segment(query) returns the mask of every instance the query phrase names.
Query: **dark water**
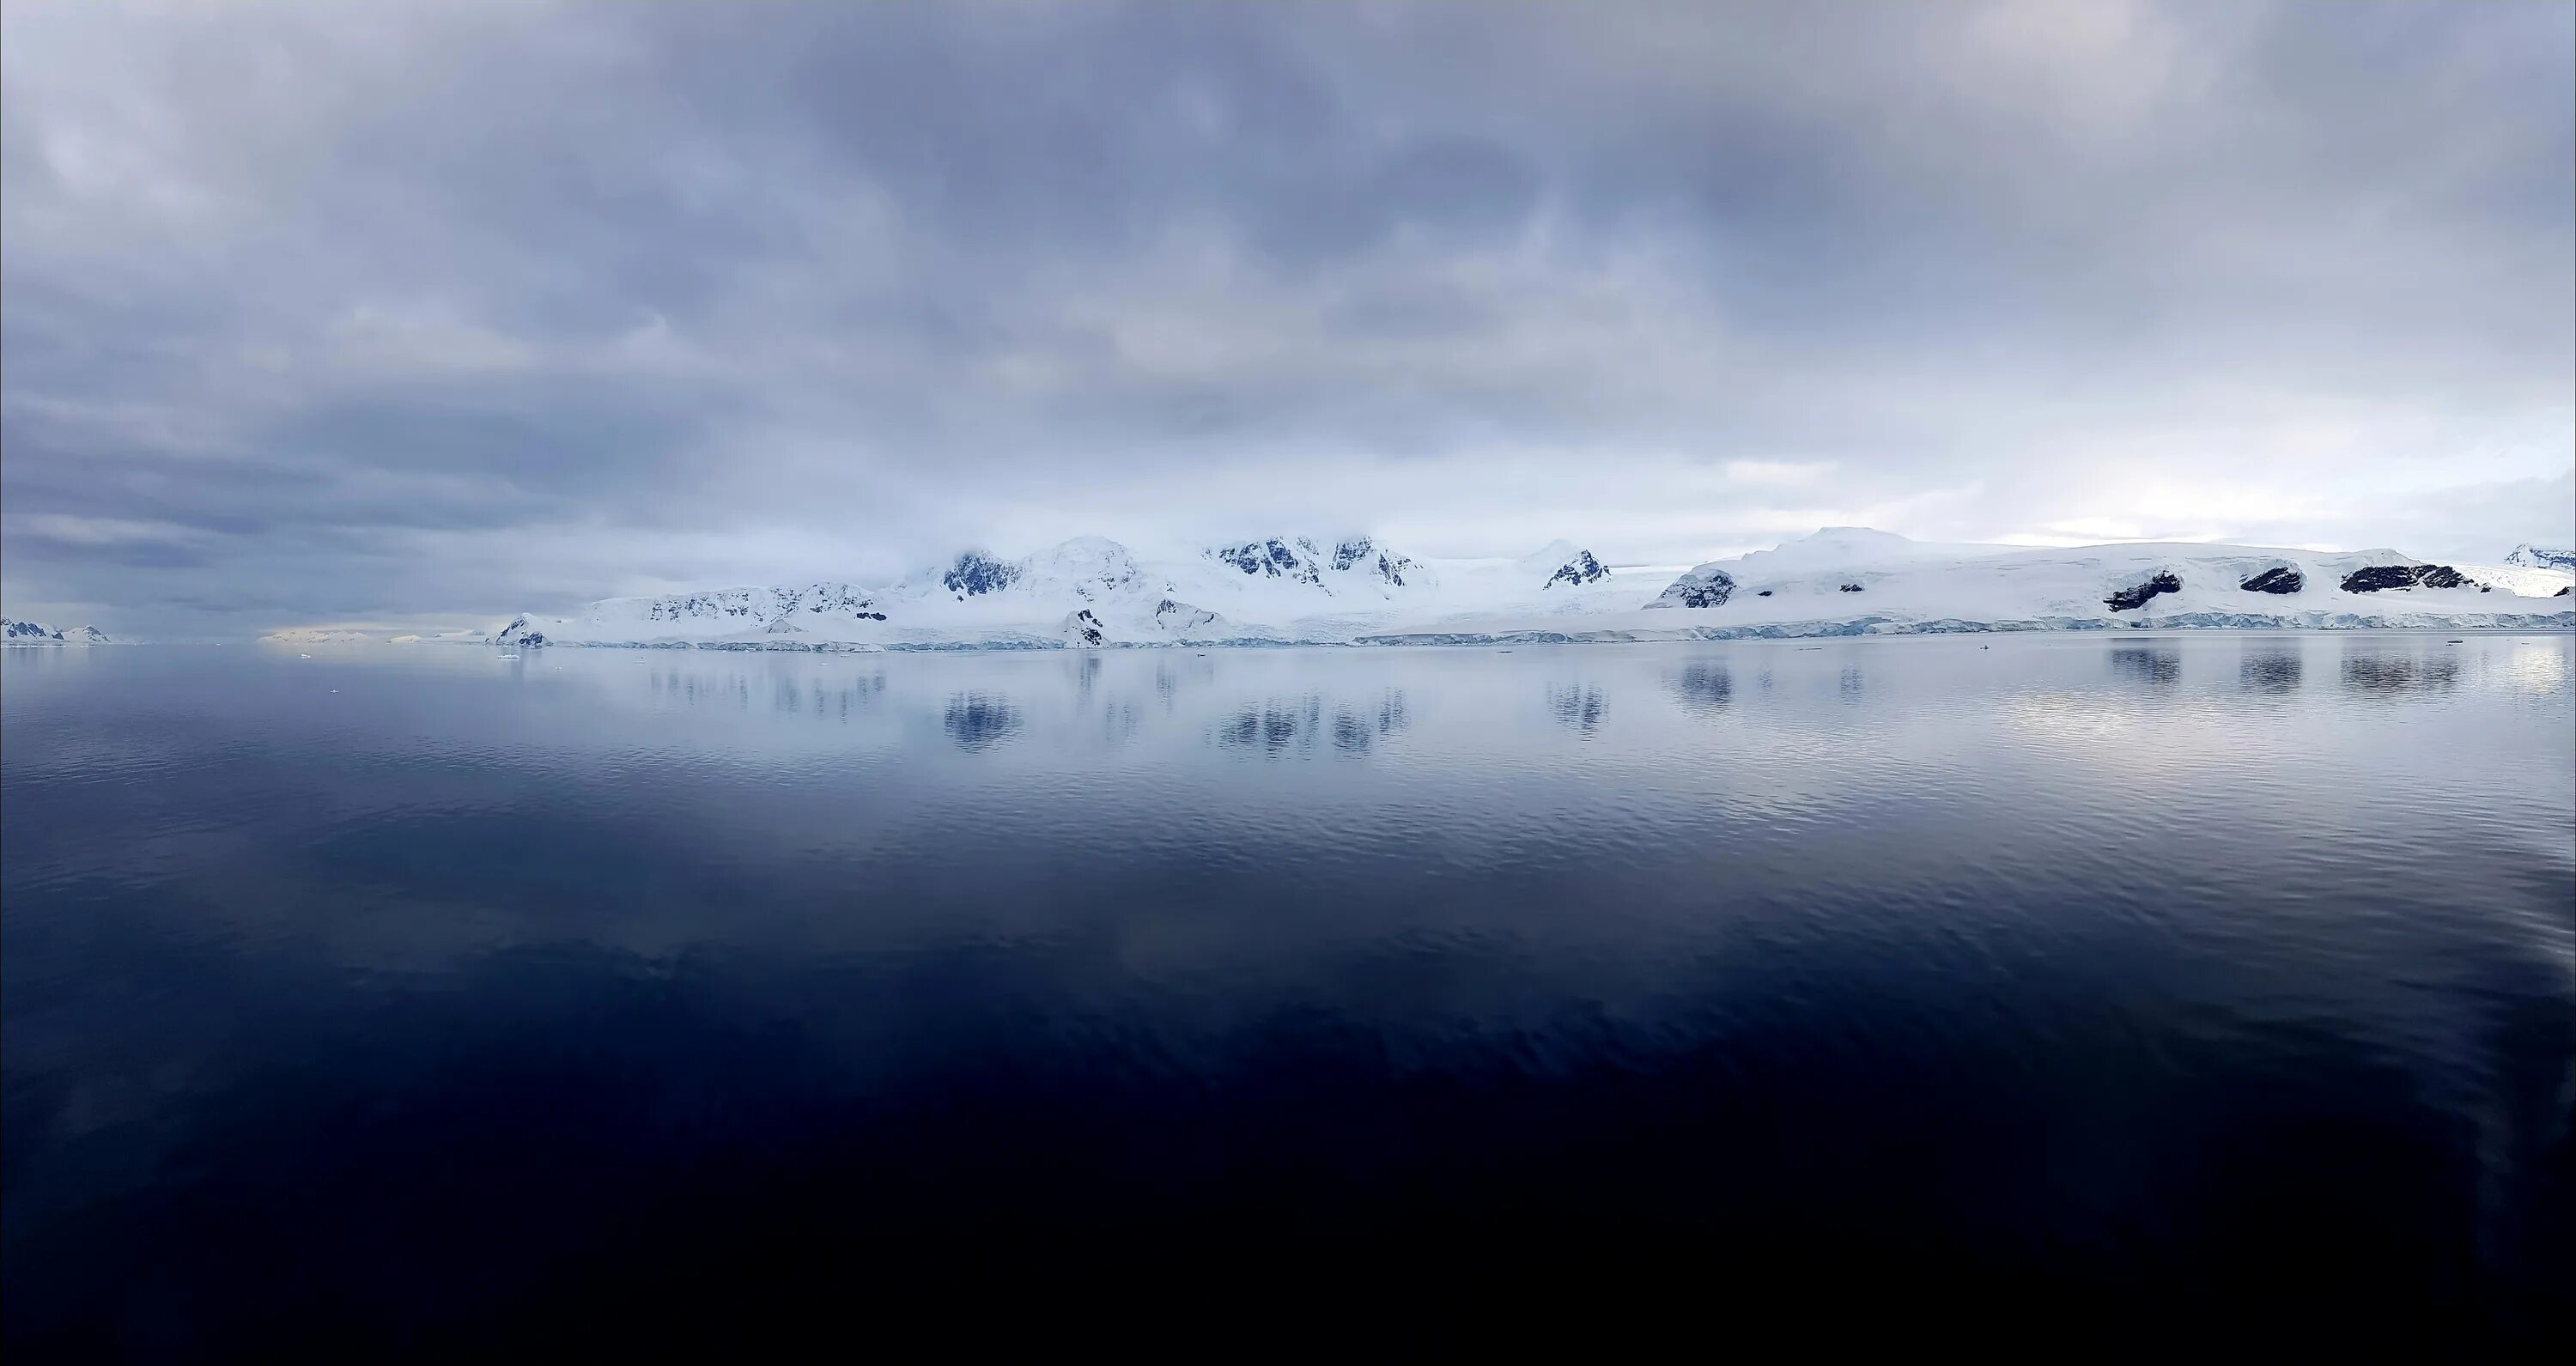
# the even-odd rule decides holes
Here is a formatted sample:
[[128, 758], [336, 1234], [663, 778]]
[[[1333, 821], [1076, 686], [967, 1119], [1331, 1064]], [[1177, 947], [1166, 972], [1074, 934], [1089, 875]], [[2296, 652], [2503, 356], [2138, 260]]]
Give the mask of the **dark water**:
[[2544, 1344], [2568, 1332], [2576, 1047], [2576, 660], [2568, 636], [2218, 635], [1447, 650], [823, 657], [612, 651], [126, 649], [6, 655], [0, 870], [5, 912], [5, 1283], [9, 1345], [89, 1358], [661, 1343], [793, 1324], [1104, 1336], [1222, 1306], [1231, 1348], [1348, 1310], [1511, 1330], [1532, 1318], [1898, 1332], [1936, 1324], [2085, 1332], [2074, 1348], [2246, 1324], [2316, 1341]]

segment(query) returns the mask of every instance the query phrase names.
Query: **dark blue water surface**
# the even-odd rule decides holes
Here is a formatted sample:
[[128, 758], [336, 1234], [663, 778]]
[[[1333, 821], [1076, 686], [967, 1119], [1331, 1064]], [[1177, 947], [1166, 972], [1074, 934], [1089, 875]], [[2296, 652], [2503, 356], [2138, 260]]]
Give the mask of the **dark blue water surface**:
[[900, 1325], [1100, 1338], [1224, 1306], [1223, 1351], [1351, 1310], [1507, 1329], [1536, 1317], [1698, 1324], [1705, 1347], [1767, 1322], [1830, 1335], [1941, 1324], [2085, 1331], [2076, 1348], [2247, 1325], [2301, 1337], [2543, 1344], [2568, 1331], [2576, 1045], [2576, 664], [2567, 635], [2090, 635], [1549, 648], [828, 656], [421, 647], [18, 650], [0, 659], [0, 895], [5, 895], [5, 1286], [9, 1344], [66, 1357], [327, 1354], [622, 1343], [822, 1324], [846, 1347]]

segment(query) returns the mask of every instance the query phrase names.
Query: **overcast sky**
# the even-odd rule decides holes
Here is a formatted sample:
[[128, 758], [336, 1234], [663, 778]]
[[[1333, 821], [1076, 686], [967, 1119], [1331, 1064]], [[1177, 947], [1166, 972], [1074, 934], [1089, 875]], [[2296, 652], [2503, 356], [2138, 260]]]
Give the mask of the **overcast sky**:
[[0, 588], [9, 613], [134, 633], [246, 634], [297, 623], [467, 624], [612, 594], [826, 576], [879, 583], [973, 543], [1013, 555], [1083, 532], [1154, 548], [1285, 531], [1372, 531], [1414, 555], [1516, 554], [1563, 535], [1618, 563], [1687, 563], [1846, 523], [1947, 540], [2227, 539], [2494, 560], [2518, 540], [2576, 540], [2576, 7], [2560, 4], [1276, 5], [218, 4], [160, 10], [9, 0], [0, 39]]

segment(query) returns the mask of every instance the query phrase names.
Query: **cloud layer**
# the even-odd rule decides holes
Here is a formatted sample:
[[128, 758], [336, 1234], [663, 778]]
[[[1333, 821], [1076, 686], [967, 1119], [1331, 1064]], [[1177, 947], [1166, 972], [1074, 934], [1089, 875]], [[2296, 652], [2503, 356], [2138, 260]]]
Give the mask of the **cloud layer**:
[[321, 621], [451, 622], [684, 583], [895, 574], [973, 541], [1013, 552], [1081, 531], [1161, 546], [1289, 528], [1373, 531], [1424, 554], [1511, 553], [1566, 534], [1615, 561], [1685, 562], [1844, 522], [1951, 540], [2223, 537], [2492, 559], [2516, 540], [2576, 537], [2576, 10], [2552, 5], [1220, 6], [261, 5], [125, 8], [28, 0], [0, 24], [0, 587], [12, 613], [215, 635]]

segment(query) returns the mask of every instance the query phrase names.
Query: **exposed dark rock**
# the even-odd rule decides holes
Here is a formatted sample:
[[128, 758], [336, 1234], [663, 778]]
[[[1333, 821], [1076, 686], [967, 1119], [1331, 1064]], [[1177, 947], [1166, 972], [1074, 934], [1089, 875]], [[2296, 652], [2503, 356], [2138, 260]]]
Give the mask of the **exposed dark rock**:
[[1078, 610], [1068, 618], [1067, 624], [1074, 639], [1081, 644], [1092, 646], [1102, 645], [1106, 638], [1103, 623], [1087, 608]]
[[2473, 582], [2448, 565], [2413, 565], [2409, 566], [2370, 566], [2357, 570], [2343, 579], [2341, 586], [2345, 592], [2370, 592], [2417, 587], [2448, 588], [2471, 586]]
[[1710, 567], [1688, 571], [1666, 589], [1651, 606], [1660, 607], [1705, 608], [1720, 606], [1729, 600], [1735, 588], [1735, 581], [1723, 571]]
[[2157, 595], [2179, 592], [2182, 586], [2180, 579], [2169, 571], [2157, 574], [2143, 583], [2132, 588], [2116, 591], [2103, 600], [2112, 612], [2137, 609]]
[[518, 638], [515, 644], [522, 647], [541, 647], [547, 645], [547, 640], [543, 633], [532, 631]]
[[2576, 591], [2576, 586], [2562, 586], [2554, 596], [2570, 596], [2572, 591]]
[[2296, 567], [2276, 566], [2241, 582], [2240, 588], [2244, 591], [2274, 594], [2294, 594], [2303, 590], [2304, 576]]
[[1542, 587], [1549, 588], [1561, 582], [1574, 587], [1608, 578], [1609, 573], [1589, 551], [1579, 551], [1576, 555], [1560, 566]]
[[1863, 585], [1856, 583], [1845, 583], [1840, 586], [1838, 591], [1849, 593], [1857, 593], [1865, 591]]
[[1008, 587], [1020, 577], [1020, 568], [975, 551], [959, 554], [954, 564], [943, 576], [943, 584], [960, 598], [996, 592]]
[[[1360, 570], [1373, 572], [1391, 586], [1404, 586], [1403, 571], [1412, 567], [1414, 563], [1408, 557], [1376, 547], [1371, 539], [1362, 537], [1336, 543], [1331, 563], [1336, 571]], [[1312, 550], [1312, 543], [1301, 540], [1298, 544]]]
[[1769, 597], [1773, 595], [1773, 590], [1759, 590], [1756, 596], [1763, 597]]
[[1286, 578], [1309, 584], [1320, 584], [1317, 564], [1298, 554], [1300, 546], [1312, 552], [1311, 543], [1300, 541], [1296, 547], [1279, 538], [1271, 538], [1263, 542], [1216, 548], [1211, 554], [1220, 561], [1234, 566], [1246, 574]]

